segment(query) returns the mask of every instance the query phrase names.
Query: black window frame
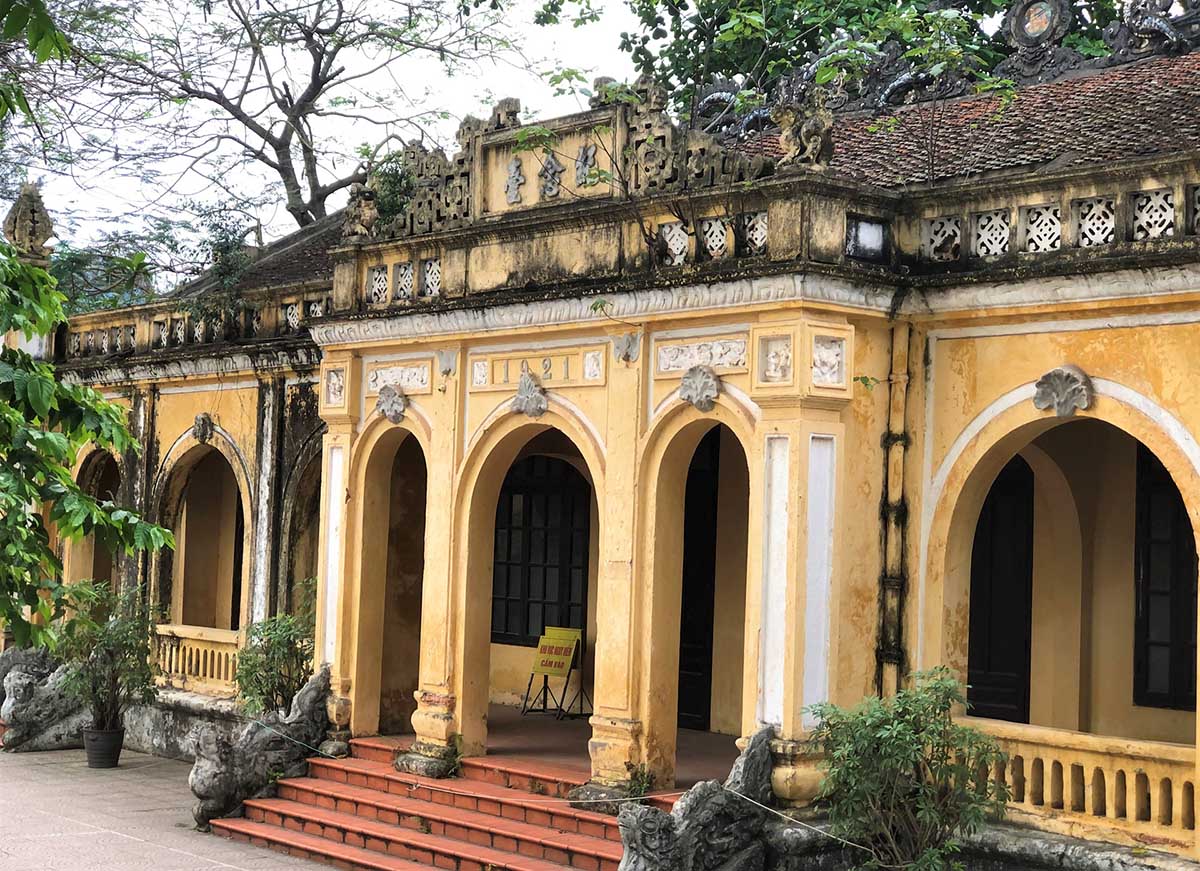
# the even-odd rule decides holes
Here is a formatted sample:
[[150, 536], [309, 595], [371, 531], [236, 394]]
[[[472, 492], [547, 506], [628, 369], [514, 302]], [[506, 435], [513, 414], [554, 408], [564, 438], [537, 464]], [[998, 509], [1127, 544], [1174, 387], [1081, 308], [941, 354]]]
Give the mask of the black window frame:
[[[586, 641], [588, 591], [590, 566], [591, 485], [566, 459], [536, 454], [515, 461], [503, 483], [498, 500], [493, 545], [493, 571], [491, 643], [535, 647], [546, 625], [582, 629]], [[550, 550], [556, 549], [558, 560], [551, 559]]]
[[[1194, 534], [1183, 498], [1168, 471], [1151, 451], [1139, 443], [1136, 478], [1134, 705], [1145, 707], [1195, 711], [1196, 704], [1197, 559]], [[1167, 563], [1167, 578], [1164, 584], [1158, 564]], [[1158, 522], [1162, 513], [1170, 513], [1166, 522]], [[1154, 619], [1165, 608], [1165, 619]], [[1157, 665], [1159, 675], [1151, 674]]]

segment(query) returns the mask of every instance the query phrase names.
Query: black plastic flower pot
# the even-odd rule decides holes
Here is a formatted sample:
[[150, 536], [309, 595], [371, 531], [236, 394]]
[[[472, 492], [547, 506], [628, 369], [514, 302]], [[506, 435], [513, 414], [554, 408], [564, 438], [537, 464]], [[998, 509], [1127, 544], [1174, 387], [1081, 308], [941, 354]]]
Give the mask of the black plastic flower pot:
[[114, 730], [105, 730], [83, 729], [83, 741], [89, 768], [100, 769], [113, 768], [117, 767], [123, 746], [125, 730], [123, 728]]

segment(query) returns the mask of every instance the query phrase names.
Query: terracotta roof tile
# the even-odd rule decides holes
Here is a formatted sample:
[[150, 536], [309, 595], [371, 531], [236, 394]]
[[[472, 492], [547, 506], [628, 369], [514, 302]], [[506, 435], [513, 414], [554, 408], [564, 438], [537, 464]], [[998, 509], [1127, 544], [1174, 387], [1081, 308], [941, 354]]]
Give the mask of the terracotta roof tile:
[[[333, 281], [333, 259], [329, 252], [340, 243], [343, 220], [343, 212], [339, 211], [267, 245], [241, 275], [235, 289], [244, 291], [267, 287], [277, 287], [313, 281]], [[211, 282], [207, 272], [177, 289], [176, 295], [188, 297], [205, 293], [211, 289]]]
[[[935, 177], [944, 178], [1043, 168], [1059, 168], [1200, 150], [1200, 50], [1184, 56], [1158, 58], [1038, 85], [1020, 88], [1012, 105], [997, 118], [994, 99], [968, 98], [947, 103], [945, 117], [938, 124]], [[914, 134], [918, 124], [907, 121], [918, 111], [910, 106], [893, 114], [901, 120], [897, 128], [872, 130], [880, 121], [862, 114], [842, 116], [835, 123], [835, 153], [830, 169], [839, 174], [887, 186], [925, 182], [927, 156]], [[766, 134], [739, 147], [751, 153], [779, 154], [777, 135]]]

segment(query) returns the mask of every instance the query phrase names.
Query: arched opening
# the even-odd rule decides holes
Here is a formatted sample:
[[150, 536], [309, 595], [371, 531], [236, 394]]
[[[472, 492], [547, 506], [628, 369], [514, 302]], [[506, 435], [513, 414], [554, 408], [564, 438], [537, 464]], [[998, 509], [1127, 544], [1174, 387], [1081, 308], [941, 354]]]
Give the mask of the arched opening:
[[390, 426], [374, 444], [363, 475], [362, 585], [355, 673], [360, 710], [360, 731], [402, 735], [412, 731], [411, 718], [416, 706], [414, 694], [419, 682], [423, 582], [425, 566], [425, 526], [428, 470], [422, 445], [406, 428]]
[[[119, 565], [122, 555], [113, 553], [90, 534], [68, 543], [67, 564], [64, 568], [67, 580], [74, 581], [89, 579], [99, 582], [111, 582], [119, 579]], [[81, 465], [78, 481], [82, 489], [98, 501], [118, 504], [121, 482], [121, 474], [118, 461], [107, 451], [94, 451]]]
[[321, 456], [319, 450], [314, 450], [306, 457], [302, 454], [299, 466], [292, 470], [284, 489], [284, 526], [280, 543], [281, 569], [273, 606], [275, 613], [296, 614], [303, 611], [311, 614], [317, 572], [320, 525], [321, 469]]
[[[528, 439], [508, 466], [495, 501], [491, 575], [492, 580], [489, 667], [488, 753], [519, 753], [537, 749], [539, 757], [571, 764], [585, 764], [593, 690], [596, 617], [595, 579], [598, 564], [599, 516], [590, 471], [578, 447], [560, 430], [550, 428]], [[558, 656], [568, 675], [534, 673], [541, 638], [558, 630], [571, 630], [579, 634], [579, 649], [572, 663]]]
[[651, 680], [648, 718], [650, 722], [647, 763], [663, 785], [683, 786], [723, 775], [736, 755], [735, 739], [743, 730], [743, 686], [749, 497], [749, 475], [746, 451], [730, 427], [705, 418], [685, 425], [665, 448], [654, 495], [654, 644], [656, 668]]
[[[465, 755], [496, 754], [527, 755], [578, 771], [581, 783], [589, 777], [590, 706], [597, 619], [596, 581], [603, 530], [603, 451], [587, 426], [555, 403], [537, 419], [498, 412], [472, 442], [461, 476], [462, 483], [454, 521], [461, 545], [452, 571], [461, 584], [461, 633], [457, 633], [455, 692], [460, 744]], [[577, 632], [584, 652], [575, 662], [565, 694], [574, 717], [521, 713], [527, 688], [534, 701], [543, 676], [533, 674], [539, 657], [538, 637], [556, 621]], [[564, 678], [556, 673], [546, 680], [555, 695], [551, 707], [564, 695]], [[566, 655], [560, 643], [552, 653]]]
[[[1195, 686], [1197, 571], [1195, 537], [1181, 492], [1165, 466], [1150, 448], [1120, 428], [1097, 419], [1075, 419], [1035, 431], [1025, 445], [1004, 443], [1005, 455], [986, 460], [1000, 465], [975, 518], [969, 558], [956, 561], [969, 570], [969, 615], [965, 652], [972, 715], [1129, 738], [1191, 744], [1195, 735]], [[1080, 804], [1082, 792], [1073, 782], [1071, 805]]]
[[171, 622], [179, 625], [237, 631], [243, 626], [243, 612], [245, 519], [242, 498], [236, 477], [227, 459], [215, 448], [197, 445], [184, 457], [174, 475], [184, 477], [173, 527], [176, 543], [172, 564], [171, 591]]

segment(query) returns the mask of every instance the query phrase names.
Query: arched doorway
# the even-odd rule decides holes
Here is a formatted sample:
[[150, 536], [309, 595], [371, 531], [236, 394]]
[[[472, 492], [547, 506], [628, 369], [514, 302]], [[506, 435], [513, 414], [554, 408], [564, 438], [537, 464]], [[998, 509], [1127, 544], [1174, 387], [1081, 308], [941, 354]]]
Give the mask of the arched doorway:
[[170, 602], [171, 622], [179, 625], [237, 631], [243, 626], [245, 571], [245, 519], [242, 496], [233, 470], [224, 456], [211, 446], [197, 446], [186, 454], [174, 476], [184, 476], [173, 524], [176, 546], [172, 566]]
[[[565, 760], [583, 756], [589, 735], [586, 723], [593, 691], [596, 622], [595, 577], [598, 561], [598, 514], [589, 469], [576, 445], [559, 430], [548, 430], [530, 439], [510, 464], [502, 482], [495, 506], [492, 570], [489, 688], [489, 753], [540, 749], [540, 755], [557, 754]], [[531, 674], [539, 639], [556, 628], [579, 631], [582, 644], [568, 679]], [[522, 717], [522, 708], [553, 709], [555, 700], [573, 722], [545, 729]], [[545, 686], [550, 694], [538, 695]]]
[[[460, 496], [455, 515], [457, 551], [453, 573], [458, 580], [462, 630], [456, 637], [455, 716], [464, 754], [530, 753], [578, 768], [584, 781], [588, 776], [589, 712], [598, 608], [595, 594], [602, 534], [603, 450], [594, 437], [594, 430], [556, 403], [535, 419], [508, 413], [503, 407], [473, 441], [460, 477]], [[531, 678], [537, 648], [534, 636], [554, 622], [578, 623], [584, 648], [581, 668], [572, 673], [568, 701], [582, 688], [590, 699], [583, 701], [584, 716], [559, 721], [551, 717], [522, 717], [520, 707]], [[562, 678], [549, 678], [557, 698], [561, 693]], [[519, 637], [507, 628], [510, 614]]]
[[[68, 581], [92, 580], [99, 582], [119, 581], [121, 553], [115, 554], [94, 539], [94, 535], [88, 535], [76, 540], [69, 542], [65, 575]], [[95, 451], [82, 462], [77, 481], [84, 491], [100, 502], [118, 503], [121, 486], [121, 472], [116, 457], [105, 451]]]
[[688, 785], [699, 780], [723, 776], [737, 753], [735, 741], [743, 732], [743, 696], [749, 500], [749, 465], [744, 447], [730, 426], [704, 418], [685, 425], [665, 448], [655, 484], [653, 528], [653, 657], [648, 704], [648, 766], [662, 786]]
[[157, 604], [159, 619], [157, 658], [162, 675], [172, 686], [207, 694], [230, 696], [236, 693], [234, 678], [238, 650], [250, 615], [251, 486], [242, 452], [225, 431], [217, 427], [211, 440], [200, 442], [191, 434], [182, 435], [167, 452], [152, 495], [153, 519], [174, 533], [176, 549], [164, 549], [151, 556], [151, 601]]
[[425, 563], [425, 528], [428, 470], [422, 445], [408, 429], [381, 422], [385, 428], [372, 446], [361, 477], [363, 513], [361, 545], [361, 592], [358, 610], [359, 630], [355, 666], [357, 732], [365, 733], [400, 734], [412, 732], [411, 718], [416, 706], [414, 693], [418, 687], [421, 644], [422, 599]]
[[1004, 464], [987, 491], [976, 521], [971, 545], [967, 653], [968, 696], [976, 716], [1138, 739], [1191, 743], [1195, 735], [1195, 694], [1197, 567], [1195, 537], [1180, 489], [1154, 451], [1122, 429], [1100, 420], [1080, 418], [1038, 433]]

